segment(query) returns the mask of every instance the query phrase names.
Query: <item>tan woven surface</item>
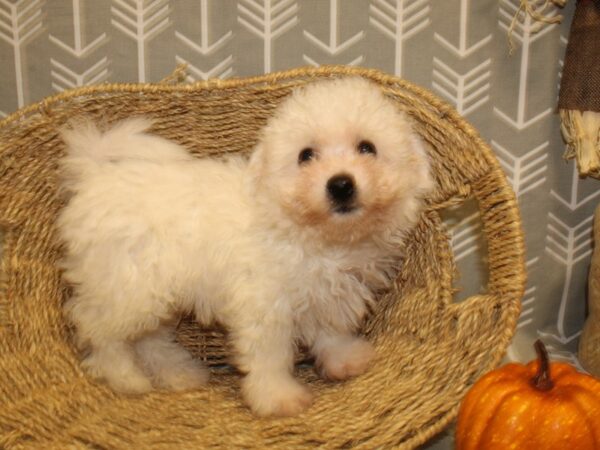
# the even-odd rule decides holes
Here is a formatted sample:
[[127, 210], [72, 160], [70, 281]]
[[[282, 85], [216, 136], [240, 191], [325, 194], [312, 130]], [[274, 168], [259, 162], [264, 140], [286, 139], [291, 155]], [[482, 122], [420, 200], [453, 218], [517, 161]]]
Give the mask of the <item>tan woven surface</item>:
[[[5, 448], [286, 448], [414, 448], [438, 432], [456, 415], [458, 403], [470, 385], [484, 372], [498, 364], [514, 332], [525, 281], [522, 232], [515, 197], [490, 149], [453, 109], [424, 90], [378, 71], [341, 67], [295, 70], [247, 79], [203, 82], [191, 85], [118, 84], [84, 88], [54, 96], [14, 114], [0, 122], [0, 226], [5, 233], [0, 300], [0, 447]], [[380, 83], [386, 93], [415, 119], [419, 131], [430, 145], [432, 162], [438, 186], [419, 225], [410, 238], [408, 254], [393, 291], [383, 295], [365, 330], [379, 354], [373, 366], [364, 376], [341, 384], [320, 381], [310, 367], [298, 368], [298, 374], [317, 395], [314, 405], [298, 418], [258, 419], [241, 402], [238, 388], [239, 374], [216, 366], [208, 388], [186, 393], [157, 392], [139, 397], [122, 396], [89, 379], [80, 369], [60, 307], [67, 293], [55, 264], [60, 251], [52, 224], [61, 205], [57, 194], [56, 164], [64, 149], [56, 130], [74, 115], [84, 114], [109, 122], [140, 113], [156, 118], [155, 132], [179, 142], [199, 156], [249, 151], [271, 111], [292, 87], [320, 77], [359, 74]], [[467, 198], [478, 199], [488, 247], [489, 280], [486, 293], [452, 303], [454, 264], [447, 236], [438, 213], [441, 209], [462, 203]], [[187, 320], [179, 326], [179, 339], [200, 357], [216, 364], [223, 362], [227, 352], [222, 333], [201, 331]]]

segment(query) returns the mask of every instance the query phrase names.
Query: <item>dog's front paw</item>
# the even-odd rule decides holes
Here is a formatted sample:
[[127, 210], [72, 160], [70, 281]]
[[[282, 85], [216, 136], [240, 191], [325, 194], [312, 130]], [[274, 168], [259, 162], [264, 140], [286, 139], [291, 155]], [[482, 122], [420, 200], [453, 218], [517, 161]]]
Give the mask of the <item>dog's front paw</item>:
[[312, 395], [308, 389], [289, 375], [274, 377], [248, 374], [242, 383], [242, 389], [245, 400], [255, 414], [265, 417], [268, 416], [277, 416], [281, 417], [298, 415], [310, 406], [312, 402]]
[[375, 354], [373, 346], [366, 340], [359, 338], [351, 338], [353, 339], [342, 340], [337, 343], [326, 348], [322, 352], [317, 358], [317, 367], [322, 377], [331, 380], [343, 380], [363, 374], [367, 369]]

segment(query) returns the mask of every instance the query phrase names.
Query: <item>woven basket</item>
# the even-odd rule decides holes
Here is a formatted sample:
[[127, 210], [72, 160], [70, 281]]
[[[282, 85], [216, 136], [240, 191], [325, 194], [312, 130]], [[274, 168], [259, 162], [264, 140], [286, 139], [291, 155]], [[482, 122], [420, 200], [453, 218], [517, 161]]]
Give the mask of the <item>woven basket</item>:
[[[0, 448], [268, 448], [414, 448], [441, 430], [455, 417], [461, 398], [478, 377], [498, 364], [514, 332], [525, 282], [523, 237], [515, 198], [493, 154], [476, 133], [451, 107], [411, 83], [371, 70], [342, 67], [303, 68], [252, 78], [190, 84], [115, 84], [82, 88], [56, 95], [17, 112], [0, 122], [0, 226], [4, 233], [0, 293]], [[189, 320], [181, 322], [178, 332], [179, 340], [212, 366], [213, 376], [207, 388], [186, 393], [155, 392], [141, 396], [122, 396], [89, 378], [80, 367], [60, 306], [69, 293], [55, 264], [61, 251], [53, 224], [61, 203], [57, 191], [57, 161], [65, 150], [57, 131], [68, 119], [83, 114], [108, 122], [143, 113], [157, 120], [153, 132], [178, 141], [199, 157], [250, 150], [272, 110], [294, 87], [315, 79], [359, 74], [378, 83], [389, 97], [413, 118], [419, 132], [428, 143], [437, 186], [417, 227], [408, 239], [408, 254], [392, 291], [382, 295], [364, 330], [379, 355], [367, 374], [343, 383], [322, 382], [307, 364], [297, 367], [297, 375], [317, 394], [310, 410], [296, 418], [262, 419], [253, 416], [240, 400], [238, 373], [222, 365], [228, 352], [223, 332], [201, 330]], [[488, 282], [486, 292], [455, 303], [453, 297], [454, 259], [439, 212], [471, 199], [478, 202], [487, 248]]]

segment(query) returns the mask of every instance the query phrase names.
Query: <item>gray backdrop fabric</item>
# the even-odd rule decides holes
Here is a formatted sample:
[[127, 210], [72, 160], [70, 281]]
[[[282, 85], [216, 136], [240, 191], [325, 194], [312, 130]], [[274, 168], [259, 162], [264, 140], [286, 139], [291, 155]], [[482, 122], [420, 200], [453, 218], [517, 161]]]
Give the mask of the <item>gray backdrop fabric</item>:
[[[514, 31], [515, 52], [509, 57], [507, 31], [520, 0], [47, 0], [0, 0], [0, 117], [64, 89], [93, 83], [112, 82], [158, 81], [183, 62], [189, 65], [189, 81], [218, 77], [248, 76], [305, 65], [346, 64], [374, 67], [405, 78], [427, 88], [448, 101], [477, 128], [496, 153], [518, 197], [525, 227], [529, 278], [517, 333], [506, 358], [523, 361], [533, 358], [532, 342], [543, 337], [553, 357], [577, 365], [577, 342], [585, 316], [585, 285], [592, 247], [591, 230], [594, 208], [600, 199], [597, 181], [578, 178], [574, 164], [562, 160], [564, 146], [555, 109], [562, 62], [574, 5], [571, 1], [563, 12], [549, 6], [544, 12], [550, 16], [560, 13], [566, 17], [560, 25], [536, 23], [522, 16]], [[458, 300], [485, 287], [485, 243], [476, 238], [482, 227], [473, 204], [448, 213], [446, 219], [460, 268]], [[440, 441], [435, 446], [451, 445]], [[543, 0], [531, 2], [541, 6]]]

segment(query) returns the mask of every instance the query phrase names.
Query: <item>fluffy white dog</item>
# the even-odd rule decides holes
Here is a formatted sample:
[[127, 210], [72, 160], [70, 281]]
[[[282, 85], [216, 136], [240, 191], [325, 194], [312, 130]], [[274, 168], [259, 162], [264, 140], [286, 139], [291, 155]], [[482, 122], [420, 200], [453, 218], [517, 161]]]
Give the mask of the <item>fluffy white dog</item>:
[[390, 285], [406, 231], [414, 225], [432, 181], [423, 145], [406, 118], [376, 85], [359, 77], [316, 82], [297, 90], [282, 103], [268, 123], [249, 161], [236, 156], [224, 161], [194, 158], [181, 146], [145, 132], [151, 123], [143, 118], [127, 119], [102, 134], [93, 124], [84, 123], [62, 132], [69, 151], [62, 161], [63, 185], [70, 197], [58, 220], [58, 228], [66, 246], [65, 277], [74, 287], [74, 295], [64, 306], [77, 330], [78, 343], [87, 350], [83, 364], [93, 376], [103, 379], [118, 392], [141, 393], [156, 388], [182, 390], [198, 388], [208, 380], [208, 371], [184, 349], [174, 342], [173, 327], [178, 315], [193, 311], [201, 324], [220, 322], [228, 328], [235, 351], [235, 363], [245, 374], [241, 388], [247, 404], [259, 415], [295, 415], [309, 406], [312, 393], [292, 376], [295, 346], [300, 342], [310, 349], [324, 378], [340, 380], [363, 373], [374, 355], [373, 347], [356, 333], [376, 293]]

